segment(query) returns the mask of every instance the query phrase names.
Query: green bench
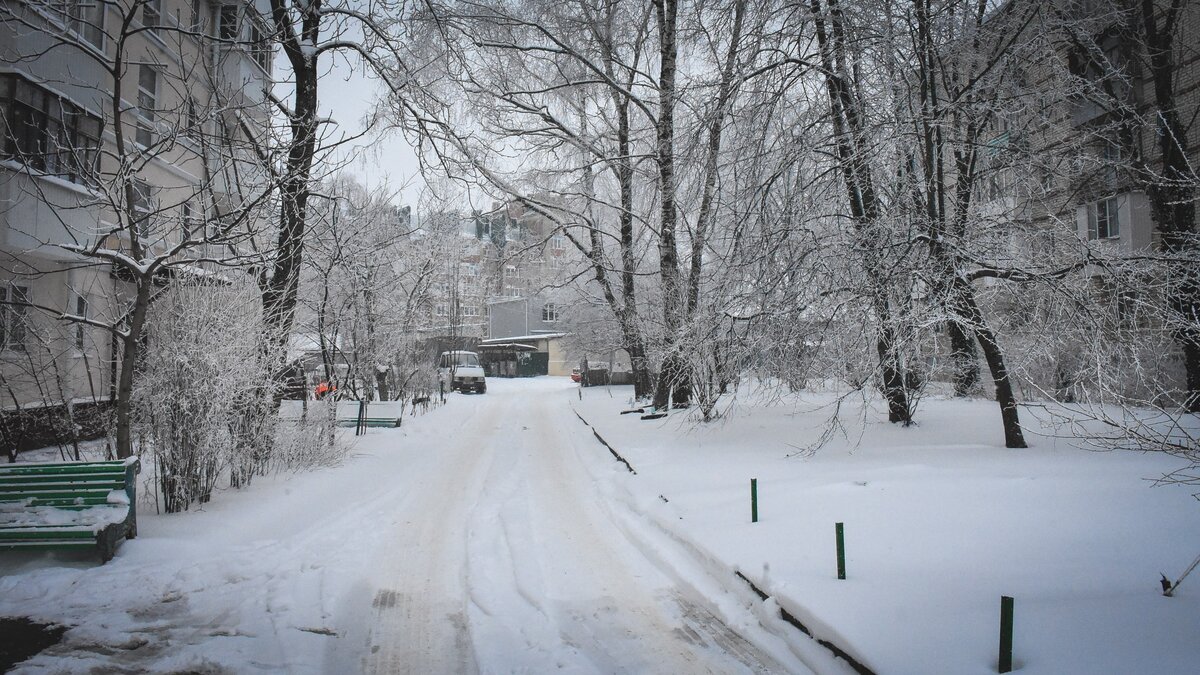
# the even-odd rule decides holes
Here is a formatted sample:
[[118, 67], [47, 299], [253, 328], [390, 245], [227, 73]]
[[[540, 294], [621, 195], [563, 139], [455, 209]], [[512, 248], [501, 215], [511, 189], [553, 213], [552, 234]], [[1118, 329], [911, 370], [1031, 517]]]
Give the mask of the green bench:
[[[400, 426], [400, 422], [398, 418], [366, 418], [364, 421], [365, 426], [370, 427], [396, 428]], [[339, 427], [356, 427], [359, 421], [356, 419], [339, 419], [337, 423]]]
[[[367, 427], [396, 428], [401, 426], [401, 420], [404, 416], [405, 404], [399, 401], [369, 401], [365, 423]], [[335, 401], [335, 424], [340, 427], [357, 427], [360, 402], [353, 400]], [[280, 402], [279, 414], [280, 420], [299, 421], [305, 413], [305, 401], [286, 400]], [[307, 415], [328, 415], [328, 401], [307, 401]]]
[[[374, 401], [368, 403], [364, 423], [365, 427], [373, 427], [394, 428], [399, 427], [404, 413], [404, 403], [396, 401]], [[337, 425], [343, 427], [357, 427], [360, 401], [339, 401], [337, 407]]]
[[0, 465], [0, 550], [97, 550], [102, 562], [110, 561], [122, 539], [133, 539], [137, 534], [136, 511], [136, 476], [141, 467], [137, 457], [124, 460], [104, 462], [42, 463]]

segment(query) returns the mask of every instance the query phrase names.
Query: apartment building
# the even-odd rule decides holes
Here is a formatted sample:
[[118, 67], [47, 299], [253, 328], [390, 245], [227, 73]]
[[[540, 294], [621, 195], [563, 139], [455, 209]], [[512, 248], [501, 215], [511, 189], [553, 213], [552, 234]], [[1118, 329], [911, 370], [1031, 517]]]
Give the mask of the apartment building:
[[[1019, 39], [1007, 66], [1010, 74], [997, 116], [982, 144], [982, 176], [978, 198], [987, 213], [1029, 225], [1014, 242], [1016, 261], [1048, 261], [1081, 243], [1095, 255], [1119, 257], [1152, 250], [1160, 243], [1146, 191], [1147, 185], [1161, 178], [1161, 147], [1155, 84], [1148, 71], [1150, 46], [1142, 29], [1141, 6], [1105, 0], [1064, 0], [1026, 7], [1034, 16], [1019, 12], [1006, 16], [1009, 23], [1024, 23], [1025, 36]], [[1200, 126], [1194, 122], [1200, 102], [1200, 6], [1184, 2], [1173, 28], [1175, 110], [1183, 119], [1192, 172], [1200, 159]], [[1169, 3], [1161, 2], [1156, 13], [1160, 32]], [[1005, 39], [1015, 28], [1001, 25], [994, 39]]]
[[271, 80], [272, 51], [261, 13], [266, 3], [211, 0], [26, 1], [0, 0], [0, 395], [9, 420], [14, 410], [59, 410], [66, 404], [109, 400], [119, 350], [111, 331], [120, 329], [129, 306], [129, 270], [155, 268], [154, 284], [164, 288], [182, 278], [218, 277], [214, 261], [229, 259], [259, 236], [251, 204], [261, 203], [266, 186], [254, 146], [264, 140], [269, 119], [265, 96]]
[[[1163, 265], [1164, 231], [1152, 212], [1150, 192], [1170, 183], [1181, 189], [1182, 200], [1195, 204], [1200, 185], [1195, 168], [1200, 165], [1200, 4], [1153, 2], [1155, 31], [1148, 31], [1142, 4], [1110, 0], [1057, 0], [1051, 3], [1004, 3], [985, 22], [986, 44], [1004, 53], [989, 73], [992, 80], [984, 91], [992, 108], [979, 144], [973, 226], [985, 233], [974, 250], [992, 266], [1017, 272], [1017, 284], [997, 278], [983, 279], [985, 294], [1007, 347], [1008, 366], [1029, 398], [1050, 394], [1067, 401], [1101, 386], [1149, 401], [1174, 399], [1185, 383], [1184, 352], [1171, 327], [1183, 317], [1171, 315], [1169, 267]], [[1172, 100], [1167, 107], [1182, 123], [1178, 137], [1185, 148], [1191, 175], [1168, 179], [1163, 169], [1162, 90], [1156, 91], [1150, 59], [1156, 48], [1151, 33], [1165, 34], [1168, 11], [1179, 11], [1170, 22]]]

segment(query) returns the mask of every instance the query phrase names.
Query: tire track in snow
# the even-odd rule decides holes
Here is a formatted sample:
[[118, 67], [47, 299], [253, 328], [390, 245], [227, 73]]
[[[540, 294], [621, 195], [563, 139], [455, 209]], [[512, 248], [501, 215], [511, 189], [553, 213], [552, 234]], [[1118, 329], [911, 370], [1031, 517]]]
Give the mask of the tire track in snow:
[[[592, 479], [578, 459], [571, 435], [558, 428], [562, 411], [539, 391], [502, 392], [496, 387], [485, 397], [465, 397], [456, 401], [471, 411], [460, 428], [451, 429], [434, 462], [420, 469], [406, 498], [390, 502], [388, 538], [370, 572], [342, 606], [340, 654], [326, 661], [327, 671], [379, 673], [612, 673], [616, 672], [743, 673], [788, 671], [725, 625], [690, 588], [681, 588], [638, 549], [612, 520]], [[364, 525], [388, 528], [386, 521]]]
[[362, 613], [367, 624], [352, 632], [350, 649], [363, 652], [353, 671], [369, 673], [473, 673], [478, 671], [468, 630], [465, 579], [467, 515], [478, 496], [494, 454], [490, 439], [494, 437], [504, 407], [483, 404], [483, 414], [470, 415], [461, 428], [450, 430], [455, 440], [441, 446], [434, 469], [426, 473], [424, 482], [413, 482], [414, 492], [403, 504], [403, 511], [396, 514], [397, 523], [373, 565], [375, 571], [360, 584], [348, 611]]
[[591, 480], [575, 458], [568, 438], [554, 426], [555, 414], [545, 399], [523, 403], [510, 420], [509, 441], [497, 453], [485, 492], [473, 513], [468, 568], [472, 593], [471, 628], [483, 670], [491, 672], [541, 672], [564, 669], [573, 672], [778, 672], [782, 669], [701, 607], [683, 599], [678, 589], [628, 542], [600, 507]]

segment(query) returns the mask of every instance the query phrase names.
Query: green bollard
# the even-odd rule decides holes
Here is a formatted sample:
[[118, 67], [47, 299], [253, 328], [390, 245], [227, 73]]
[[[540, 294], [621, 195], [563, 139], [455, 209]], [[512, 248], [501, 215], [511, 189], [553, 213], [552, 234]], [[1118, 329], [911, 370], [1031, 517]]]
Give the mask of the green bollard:
[[1013, 636], [1014, 612], [1014, 598], [1002, 595], [1001, 602], [1000, 637], [998, 667], [998, 673], [1008, 673], [1012, 671]]
[[844, 527], [842, 522], [837, 522], [835, 526], [837, 557], [837, 578], [840, 580], [846, 580], [846, 574], [844, 536]]
[[757, 485], [757, 478], [752, 478], [750, 483], [751, 491], [751, 499], [752, 523], [758, 523], [758, 508]]

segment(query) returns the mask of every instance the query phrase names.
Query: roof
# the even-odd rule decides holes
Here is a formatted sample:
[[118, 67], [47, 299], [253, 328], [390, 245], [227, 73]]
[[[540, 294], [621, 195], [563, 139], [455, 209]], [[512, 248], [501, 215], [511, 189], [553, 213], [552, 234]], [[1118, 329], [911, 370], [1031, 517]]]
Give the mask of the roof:
[[489, 345], [494, 345], [507, 342], [530, 341], [544, 339], [551, 339], [564, 337], [568, 334], [564, 332], [556, 332], [554, 333], [545, 333], [517, 336], [509, 336], [497, 338], [493, 338], [480, 341], [480, 346]]
[[537, 348], [534, 346], [513, 342], [504, 342], [502, 343], [498, 343], [480, 344], [479, 349], [509, 348], [519, 350], [535, 351]]

